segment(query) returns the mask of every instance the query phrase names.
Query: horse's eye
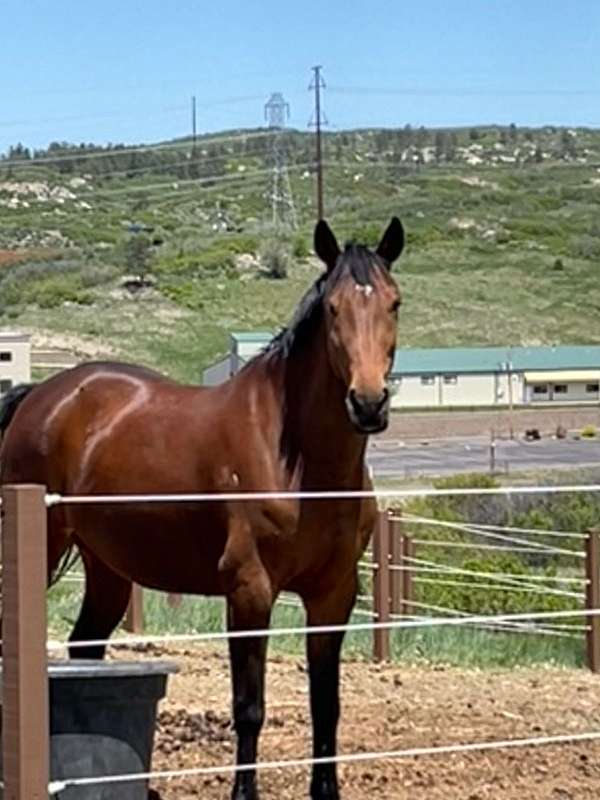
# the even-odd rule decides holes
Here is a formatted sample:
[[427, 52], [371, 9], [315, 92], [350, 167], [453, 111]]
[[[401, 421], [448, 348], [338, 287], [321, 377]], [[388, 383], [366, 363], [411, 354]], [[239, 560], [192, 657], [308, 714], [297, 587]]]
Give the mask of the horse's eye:
[[330, 314], [334, 317], [336, 317], [338, 313], [338, 309], [334, 303], [330, 302], [329, 304], [329, 308]]
[[395, 300], [390, 309], [391, 313], [396, 313], [400, 307], [401, 303], [400, 299], [396, 299], [398, 300]]

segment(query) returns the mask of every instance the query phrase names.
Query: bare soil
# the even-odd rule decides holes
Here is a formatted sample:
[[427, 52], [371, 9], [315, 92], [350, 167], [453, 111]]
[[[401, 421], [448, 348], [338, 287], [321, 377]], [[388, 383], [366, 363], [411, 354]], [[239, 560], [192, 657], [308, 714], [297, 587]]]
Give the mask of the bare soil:
[[[496, 671], [347, 662], [343, 666], [342, 692], [343, 707], [339, 741], [340, 753], [380, 751], [449, 744], [559, 735], [600, 730], [600, 680], [587, 672], [549, 668]], [[361, 800], [365, 797], [419, 800], [577, 800], [597, 798], [600, 781], [600, 741], [578, 744], [369, 761], [339, 767], [343, 800]], [[178, 661], [181, 673], [170, 678], [168, 697], [161, 703], [152, 769], [174, 769], [231, 764], [234, 757], [234, 740], [231, 728], [228, 662], [222, 650], [170, 648], [153, 651], [153, 655]], [[275, 657], [268, 664], [267, 718], [261, 739], [260, 760], [302, 758], [310, 755], [310, 723], [304, 662], [294, 657]], [[152, 786], [162, 800], [229, 800], [231, 775], [216, 775], [154, 782]], [[267, 770], [259, 774], [262, 800], [289, 800], [308, 797], [309, 770], [305, 768]]]
[[[419, 439], [427, 440], [439, 438], [487, 435], [493, 430], [497, 437], [508, 437], [512, 420], [507, 409], [493, 411], [413, 412], [395, 412], [391, 414], [388, 429], [376, 441], [381, 438], [398, 440]], [[555, 434], [559, 425], [570, 431], [576, 431], [587, 425], [600, 426], [600, 406], [574, 407], [514, 409], [512, 419], [514, 436], [522, 437], [526, 429], [536, 428], [545, 436]]]

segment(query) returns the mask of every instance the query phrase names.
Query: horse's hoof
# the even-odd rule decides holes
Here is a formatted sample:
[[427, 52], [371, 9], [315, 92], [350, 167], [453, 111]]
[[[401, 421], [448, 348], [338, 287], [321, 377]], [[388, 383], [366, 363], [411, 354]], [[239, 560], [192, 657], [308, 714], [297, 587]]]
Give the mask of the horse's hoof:
[[245, 786], [241, 785], [234, 787], [232, 795], [232, 800], [259, 800], [259, 796], [258, 791], [255, 785], [249, 786]]

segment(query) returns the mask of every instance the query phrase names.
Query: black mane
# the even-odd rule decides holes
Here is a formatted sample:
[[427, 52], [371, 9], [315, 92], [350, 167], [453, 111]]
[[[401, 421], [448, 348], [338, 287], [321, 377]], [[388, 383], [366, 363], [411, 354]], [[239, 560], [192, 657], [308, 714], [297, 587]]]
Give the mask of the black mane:
[[265, 354], [278, 354], [286, 358], [308, 341], [322, 317], [323, 299], [334, 286], [349, 276], [359, 285], [373, 285], [373, 277], [377, 271], [385, 269], [384, 261], [365, 246], [347, 242], [344, 250], [339, 256], [333, 269], [320, 275], [301, 300], [289, 325], [281, 330], [264, 349]]

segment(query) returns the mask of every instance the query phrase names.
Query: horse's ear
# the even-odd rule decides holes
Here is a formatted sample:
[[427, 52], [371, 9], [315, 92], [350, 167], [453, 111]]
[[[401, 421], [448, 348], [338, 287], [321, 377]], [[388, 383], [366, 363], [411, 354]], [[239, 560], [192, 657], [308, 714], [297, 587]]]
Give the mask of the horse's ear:
[[399, 257], [403, 249], [405, 239], [403, 226], [398, 217], [393, 217], [378, 246], [376, 252], [389, 266]]
[[329, 226], [325, 220], [320, 220], [315, 227], [314, 238], [314, 245], [315, 251], [318, 256], [327, 266], [329, 271], [333, 269], [340, 254], [340, 250], [335, 237]]

